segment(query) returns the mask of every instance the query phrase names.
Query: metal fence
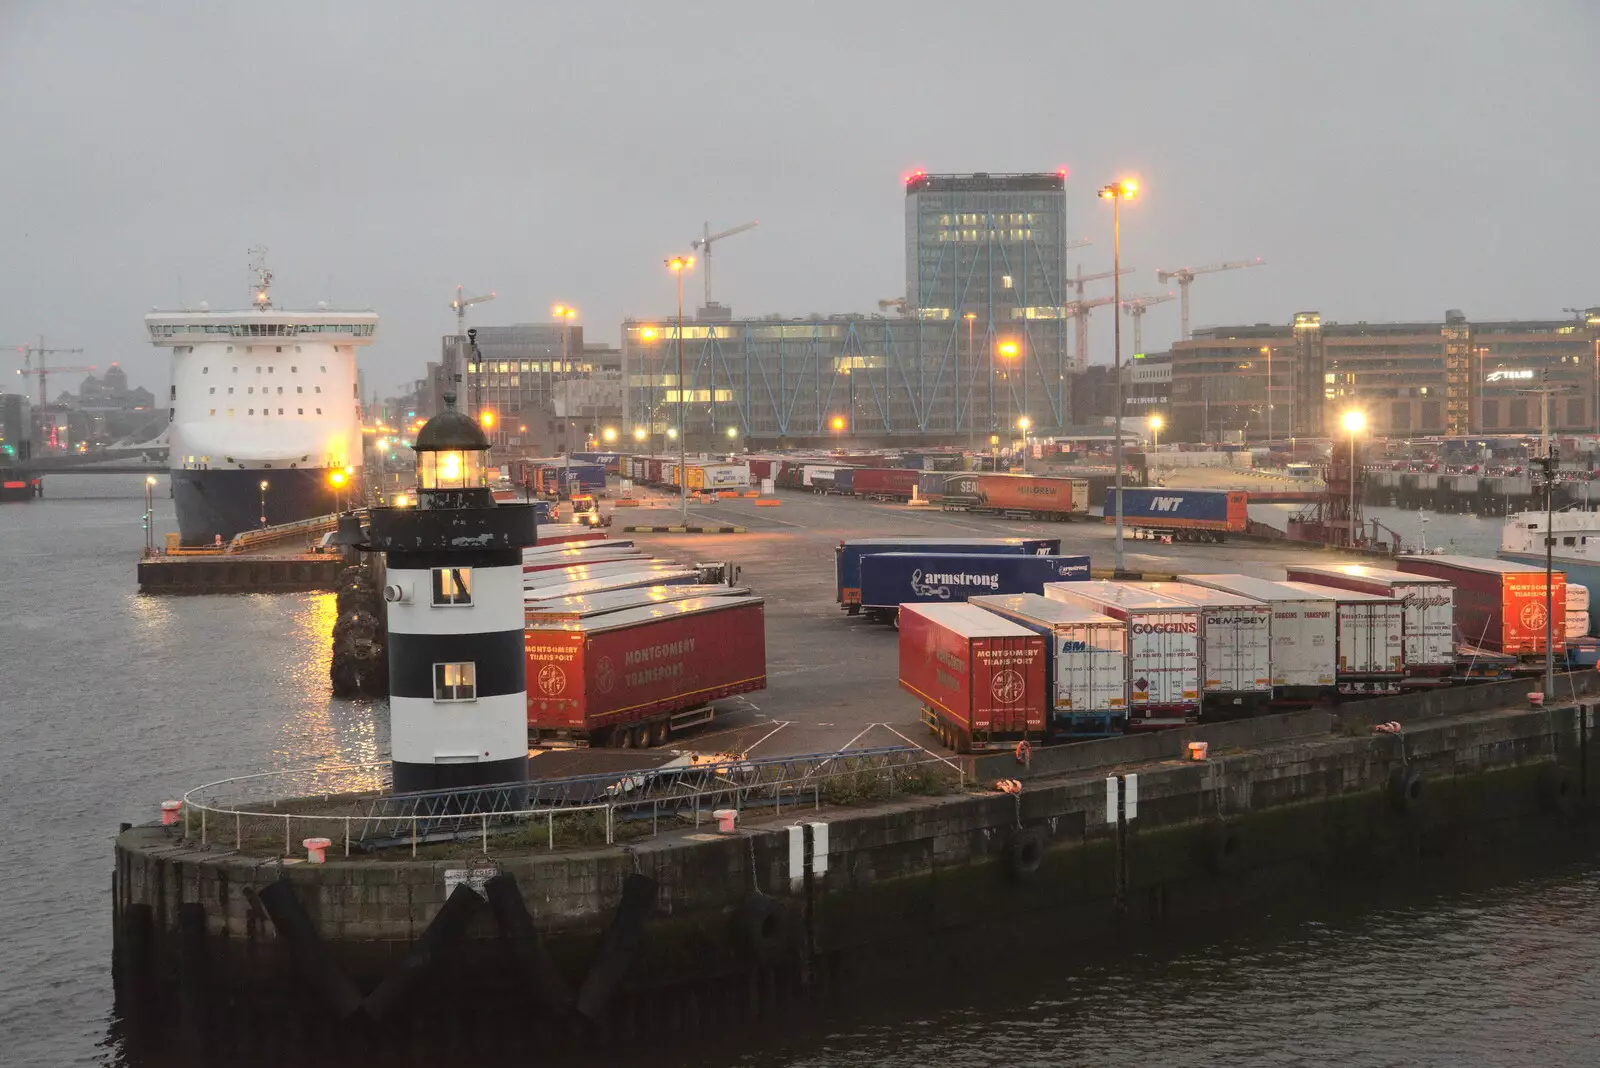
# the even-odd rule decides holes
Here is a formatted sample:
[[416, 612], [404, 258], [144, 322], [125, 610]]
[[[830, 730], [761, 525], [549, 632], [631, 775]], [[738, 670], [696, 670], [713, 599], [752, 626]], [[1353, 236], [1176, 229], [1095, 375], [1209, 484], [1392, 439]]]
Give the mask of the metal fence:
[[664, 820], [671, 826], [699, 826], [717, 810], [817, 808], [826, 800], [889, 796], [940, 780], [961, 783], [961, 766], [912, 745], [753, 760], [694, 761], [655, 768], [448, 790], [395, 794], [390, 789], [388, 761], [278, 771], [223, 779], [196, 787], [182, 795], [185, 836], [243, 851], [281, 846], [283, 856], [293, 853], [297, 839], [322, 838], [345, 853], [409, 847], [413, 857], [421, 845], [476, 840], [486, 855], [493, 836], [516, 835], [518, 844], [554, 850], [559, 835], [616, 842], [619, 828], [626, 823], [634, 834], [660, 832]]

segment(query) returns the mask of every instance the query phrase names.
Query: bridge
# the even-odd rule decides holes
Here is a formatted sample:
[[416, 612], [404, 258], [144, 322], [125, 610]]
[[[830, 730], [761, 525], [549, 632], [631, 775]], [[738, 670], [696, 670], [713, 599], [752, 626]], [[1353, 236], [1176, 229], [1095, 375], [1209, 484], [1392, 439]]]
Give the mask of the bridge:
[[108, 450], [97, 450], [92, 452], [55, 456], [34, 457], [18, 465], [27, 477], [46, 475], [83, 474], [166, 474], [169, 468], [164, 459], [144, 453], [122, 454]]

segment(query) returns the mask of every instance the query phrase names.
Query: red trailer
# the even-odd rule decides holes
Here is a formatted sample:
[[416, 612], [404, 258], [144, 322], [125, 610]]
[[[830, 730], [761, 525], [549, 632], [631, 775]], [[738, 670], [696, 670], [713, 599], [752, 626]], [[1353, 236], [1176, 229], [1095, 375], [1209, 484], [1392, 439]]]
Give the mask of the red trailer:
[[1043, 737], [1050, 698], [1043, 636], [971, 604], [903, 604], [899, 614], [899, 685], [923, 701], [922, 718], [946, 745], [963, 753], [1000, 747], [1026, 739]]
[[[1444, 579], [1456, 586], [1456, 635], [1458, 642], [1513, 655], [1543, 655], [1545, 651], [1546, 610], [1546, 586], [1544, 569], [1509, 561], [1449, 555], [1433, 556], [1398, 556], [1395, 567], [1403, 572]], [[1553, 630], [1557, 642], [1565, 642], [1566, 581], [1564, 573], [1555, 570], [1552, 580]]]
[[852, 488], [854, 496], [886, 500], [906, 501], [911, 499], [921, 473], [915, 470], [878, 467], [864, 467], [854, 470]]
[[688, 599], [526, 628], [529, 740], [635, 747], [664, 744], [673, 729], [709, 722], [715, 714], [711, 701], [766, 688], [766, 674], [763, 600], [750, 596]]

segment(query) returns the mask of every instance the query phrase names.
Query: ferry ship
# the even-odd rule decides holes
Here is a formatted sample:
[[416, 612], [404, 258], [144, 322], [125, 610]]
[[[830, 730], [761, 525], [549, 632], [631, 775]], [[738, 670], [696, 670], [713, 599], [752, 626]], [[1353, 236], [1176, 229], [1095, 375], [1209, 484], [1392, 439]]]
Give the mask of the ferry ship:
[[363, 445], [357, 365], [357, 349], [372, 343], [379, 317], [372, 311], [274, 309], [270, 298], [271, 274], [259, 258], [252, 261], [252, 306], [234, 311], [200, 310], [154, 311], [144, 317], [152, 344], [171, 349], [169, 456], [175, 510], [183, 546], [211, 545], [246, 530], [337, 512], [341, 493], [331, 477], [342, 470], [349, 485], [360, 485]]
[[[1582, 508], [1571, 507], [1549, 514], [1549, 527], [1556, 539], [1552, 549], [1552, 568], [1566, 575], [1568, 587], [1581, 586], [1591, 591], [1600, 591], [1600, 512]], [[1545, 564], [1544, 534], [1548, 514], [1541, 510], [1515, 513], [1506, 517], [1502, 527], [1500, 549], [1496, 555], [1501, 559], [1543, 568]], [[1600, 624], [1600, 613], [1589, 613], [1590, 633]]]

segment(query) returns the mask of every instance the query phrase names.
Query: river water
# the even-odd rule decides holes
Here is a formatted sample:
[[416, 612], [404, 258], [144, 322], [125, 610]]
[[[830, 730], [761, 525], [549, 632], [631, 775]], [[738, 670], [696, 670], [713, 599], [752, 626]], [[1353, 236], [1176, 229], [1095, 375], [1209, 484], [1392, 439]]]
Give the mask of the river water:
[[[273, 768], [370, 760], [387, 751], [387, 706], [327, 697], [327, 637], [334, 614], [331, 594], [146, 599], [134, 591], [134, 569], [142, 540], [143, 478], [138, 476], [53, 477], [46, 501], [0, 507], [0, 651], [4, 656], [0, 789], [14, 847], [0, 907], [0, 1064], [66, 1066], [129, 1063], [110, 1039], [110, 852], [119, 821], [153, 819], [159, 801], [207, 780]], [[1547, 1066], [1600, 1060], [1600, 977], [1591, 964], [1600, 951], [1600, 864], [1582, 862], [1485, 889], [1449, 888], [1415, 900], [1257, 925], [1244, 934], [1010, 978], [998, 987], [982, 975], [931, 978], [928, 988], [755, 1045], [706, 1043], [689, 1064], [821, 1068], [951, 1065], [1470, 1064]], [[1492, 551], [1496, 524], [1453, 515], [1430, 522], [1429, 544], [1442, 529], [1465, 551]], [[155, 499], [157, 539], [174, 525], [163, 479]], [[1394, 518], [1402, 535], [1417, 528], [1413, 514]]]

